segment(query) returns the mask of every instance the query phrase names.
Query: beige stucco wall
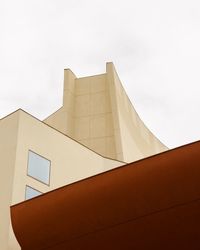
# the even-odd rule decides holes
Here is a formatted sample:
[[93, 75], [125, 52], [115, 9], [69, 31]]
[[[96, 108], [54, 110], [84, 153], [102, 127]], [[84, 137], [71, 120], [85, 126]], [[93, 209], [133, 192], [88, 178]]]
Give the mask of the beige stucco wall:
[[0, 191], [0, 248], [2, 250], [7, 250], [8, 248], [9, 229], [10, 225], [10, 207], [12, 198], [13, 186], [13, 178], [15, 170], [16, 149], [17, 145], [18, 125], [18, 114], [16, 113], [12, 115], [0, 120]]
[[71, 71], [68, 69], [64, 71], [64, 85], [63, 106], [48, 118], [44, 120], [44, 122], [64, 133], [102, 155], [116, 160], [116, 154], [114, 133], [113, 124], [109, 87], [107, 83], [107, 74], [102, 74], [88, 77], [78, 78], [77, 79]]
[[114, 67], [113, 63], [107, 63], [106, 68], [106, 73], [98, 75], [78, 78], [69, 70], [64, 70], [64, 84], [63, 107], [46, 119], [45, 118], [44, 122], [70, 136], [103, 156], [127, 162], [131, 162], [167, 150], [167, 149], [148, 129], [141, 120], [132, 105], [122, 85]]
[[116, 159], [116, 151], [115, 147], [114, 134], [112, 114], [109, 89], [107, 82], [106, 74], [98, 75], [76, 79], [75, 84], [76, 88], [75, 111], [74, 113], [75, 117], [75, 129], [74, 138], [90, 148], [104, 156]]
[[[52, 128], [40, 121], [21, 110], [9, 116], [0, 122], [0, 131], [1, 139], [6, 142], [0, 144], [2, 148], [1, 165], [5, 167], [4, 175], [0, 175], [1, 180], [0, 184], [1, 190], [6, 190], [0, 201], [1, 211], [0, 215], [2, 216], [0, 226], [1, 237], [0, 246], [1, 250], [7, 249], [18, 250], [20, 248], [15, 238], [10, 225], [9, 208], [10, 205], [24, 201], [25, 197], [25, 187], [27, 185], [43, 193], [47, 192], [54, 189], [74, 182], [114, 168], [123, 165], [124, 163], [108, 159], [103, 157], [56, 130]], [[50, 160], [51, 161], [50, 184], [49, 186], [27, 175], [28, 151], [30, 150]]]
[[[17, 149], [15, 171], [14, 186], [16, 187], [13, 191], [13, 197], [12, 202], [16, 203], [21, 201], [25, 198], [23, 192], [20, 192], [21, 196], [17, 195], [19, 190], [24, 190], [24, 182], [31, 186], [34, 185], [35, 188], [43, 192], [45, 192], [62, 186], [99, 173], [123, 164], [123, 163], [105, 158], [83, 146], [72, 139], [57, 131], [22, 111], [17, 111], [20, 113], [19, 120], [18, 143]], [[45, 185], [26, 175], [27, 168], [28, 150], [31, 150], [51, 161], [51, 181], [50, 186]]]

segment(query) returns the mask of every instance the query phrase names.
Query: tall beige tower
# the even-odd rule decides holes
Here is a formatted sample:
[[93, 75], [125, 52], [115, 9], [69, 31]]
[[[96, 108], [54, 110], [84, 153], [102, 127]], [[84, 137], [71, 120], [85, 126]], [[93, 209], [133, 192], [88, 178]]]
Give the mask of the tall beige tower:
[[106, 73], [98, 75], [85, 77], [81, 78], [77, 78], [71, 70], [67, 69], [64, 72], [64, 85], [63, 106], [44, 121], [47, 124], [53, 127], [103, 156], [114, 159], [126, 162], [131, 162], [167, 150], [167, 147], [162, 144], [149, 130], [140, 119], [127, 96], [114, 67], [113, 63], [106, 63]]

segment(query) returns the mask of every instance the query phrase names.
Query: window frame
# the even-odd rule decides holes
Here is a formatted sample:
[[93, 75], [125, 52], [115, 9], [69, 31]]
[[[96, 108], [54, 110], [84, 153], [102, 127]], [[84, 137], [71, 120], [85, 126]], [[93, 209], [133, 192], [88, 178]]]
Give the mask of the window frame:
[[[45, 184], [45, 185], [50, 187], [51, 180], [50, 176], [51, 178], [51, 160], [50, 160], [43, 156], [37, 153], [32, 150], [29, 149], [28, 152], [27, 162], [27, 166], [26, 175], [31, 178], [35, 180], [41, 182], [39, 183]], [[36, 155], [37, 155], [42, 158], [50, 162], [49, 169], [49, 173], [48, 178], [49, 182], [47, 183], [41, 180], [37, 179], [37, 178], [32, 176], [28, 173], [29, 171], [29, 152], [31, 152], [35, 154]]]

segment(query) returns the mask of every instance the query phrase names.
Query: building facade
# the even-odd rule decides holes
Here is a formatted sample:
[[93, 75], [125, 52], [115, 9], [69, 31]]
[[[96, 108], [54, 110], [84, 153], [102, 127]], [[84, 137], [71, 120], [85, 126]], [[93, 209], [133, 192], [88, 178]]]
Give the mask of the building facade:
[[0, 250], [18, 250], [20, 247], [14, 235], [11, 224], [10, 215], [10, 206], [63, 186], [135, 161], [166, 151], [167, 147], [162, 144], [148, 129], [141, 120], [134, 109], [124, 90], [114, 67], [113, 63], [107, 63], [106, 68], [106, 73], [89, 77], [77, 78], [72, 71], [68, 69], [64, 71], [64, 82], [63, 105], [62, 107], [43, 121], [41, 121], [20, 109], [5, 117], [0, 120], [0, 191], [0, 222]]

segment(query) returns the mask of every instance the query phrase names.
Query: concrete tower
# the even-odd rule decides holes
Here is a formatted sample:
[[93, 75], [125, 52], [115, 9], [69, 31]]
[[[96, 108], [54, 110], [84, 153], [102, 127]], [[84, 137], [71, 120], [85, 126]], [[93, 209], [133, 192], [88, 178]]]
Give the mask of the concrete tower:
[[80, 78], [77, 78], [71, 70], [67, 69], [64, 72], [64, 86], [63, 105], [60, 109], [44, 120], [44, 122], [76, 140], [96, 152], [104, 156], [126, 162], [131, 162], [167, 150], [167, 147], [162, 144], [151, 132], [144, 124], [139, 117], [131, 103], [121, 83], [114, 66], [113, 63], [106, 63], [106, 73], [98, 75]]

